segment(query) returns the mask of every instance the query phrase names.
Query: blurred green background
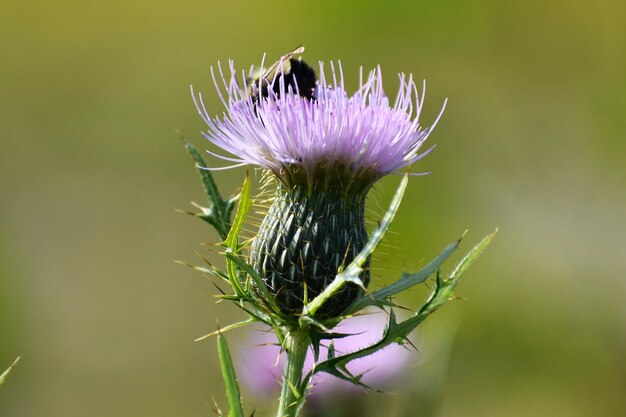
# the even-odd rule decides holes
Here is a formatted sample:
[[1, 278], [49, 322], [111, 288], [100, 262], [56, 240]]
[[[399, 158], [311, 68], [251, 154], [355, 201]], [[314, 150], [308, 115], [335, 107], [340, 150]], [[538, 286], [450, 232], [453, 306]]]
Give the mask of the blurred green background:
[[[390, 240], [404, 253], [381, 261], [374, 285], [422, 264], [469, 227], [465, 248], [498, 226], [501, 232], [458, 289], [470, 301], [453, 303], [430, 319], [429, 327], [457, 326], [456, 338], [432, 416], [626, 416], [626, 279], [626, 164], [626, 6], [620, 0], [498, 2], [493, 0], [420, 2], [332, 2], [86, 1], [32, 2], [1, 0], [0, 15], [0, 368], [5, 369], [18, 354], [23, 358], [0, 390], [0, 417], [72, 416], [210, 416], [211, 397], [222, 400], [214, 341], [194, 343], [193, 339], [242, 316], [229, 306], [213, 304], [211, 287], [199, 274], [173, 263], [174, 258], [196, 263], [194, 252], [208, 253], [202, 242], [216, 242], [217, 235], [200, 221], [174, 212], [174, 208], [189, 208], [189, 200], [202, 201], [202, 190], [175, 129], [200, 146], [206, 146], [199, 133], [203, 127], [188, 92], [190, 83], [205, 93], [211, 113], [222, 112], [209, 77], [210, 66], [233, 57], [240, 68], [259, 63], [263, 51], [272, 59], [302, 43], [309, 63], [341, 59], [349, 84], [356, 85], [359, 64], [367, 68], [381, 63], [390, 96], [395, 96], [396, 72], [409, 72], [428, 82], [423, 123], [431, 123], [445, 96], [449, 107], [429, 141], [438, 148], [417, 166], [434, 174], [412, 180]], [[225, 194], [242, 182], [243, 168], [215, 174]], [[385, 207], [399, 178], [391, 177], [374, 192], [381, 207]], [[411, 405], [408, 395], [408, 415], [420, 416], [419, 404]], [[246, 409], [267, 407], [250, 398]], [[419, 291], [405, 304], [417, 306]], [[398, 397], [378, 395], [383, 404]], [[231, 344], [242, 334], [232, 333]]]

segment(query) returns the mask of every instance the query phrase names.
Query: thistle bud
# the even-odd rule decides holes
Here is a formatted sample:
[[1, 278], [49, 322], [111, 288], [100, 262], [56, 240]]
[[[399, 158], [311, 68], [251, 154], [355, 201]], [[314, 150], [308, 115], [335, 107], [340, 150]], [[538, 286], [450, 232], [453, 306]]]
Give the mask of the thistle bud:
[[[274, 200], [252, 243], [251, 252], [251, 264], [257, 270], [276, 299], [279, 308], [285, 313], [292, 315], [300, 313], [304, 304], [318, 295], [334, 279], [341, 267], [349, 264], [365, 245], [367, 241], [364, 214], [365, 192], [350, 191], [339, 181], [326, 187], [321, 183], [308, 188], [306, 184], [290, 185], [279, 183]], [[321, 318], [336, 316], [352, 302], [361, 289], [354, 284], [347, 284], [316, 313]], [[360, 277], [365, 286], [369, 281], [369, 270], [366, 265]]]

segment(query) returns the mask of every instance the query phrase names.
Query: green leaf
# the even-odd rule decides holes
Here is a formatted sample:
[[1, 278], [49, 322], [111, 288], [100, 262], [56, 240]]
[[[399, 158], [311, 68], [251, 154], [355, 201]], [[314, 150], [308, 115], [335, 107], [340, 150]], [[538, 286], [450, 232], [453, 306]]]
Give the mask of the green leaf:
[[337, 274], [333, 281], [316, 297], [305, 306], [302, 315], [303, 317], [307, 315], [314, 316], [315, 312], [329, 299], [348, 282], [354, 283], [362, 287], [364, 287], [358, 275], [363, 271], [362, 266], [378, 246], [389, 228], [401, 203], [408, 181], [408, 177], [406, 174], [401, 181], [395, 194], [390, 206], [376, 229], [372, 233], [370, 238], [365, 246], [353, 260], [344, 270]]
[[228, 417], [243, 417], [243, 410], [240, 393], [232, 360], [228, 346], [226, 341], [222, 334], [218, 332], [217, 337], [218, 354], [225, 386], [227, 399], [229, 407]]
[[228, 233], [224, 243], [225, 245], [235, 251], [238, 251], [238, 237], [244, 223], [247, 214], [250, 208], [252, 203], [250, 195], [250, 177], [248, 172], [247, 172], [243, 183], [238, 206], [233, 223]]
[[[228, 251], [225, 255], [227, 259], [236, 264], [239, 268], [250, 276], [254, 282], [256, 286], [261, 292], [263, 296], [263, 302], [269, 304], [274, 313], [281, 315], [280, 310], [274, 298], [270, 293], [265, 283], [255, 270], [243, 259], [238, 255]], [[253, 291], [249, 296], [253, 296]]]
[[494, 232], [484, 238], [462, 259], [453, 271], [450, 276], [450, 280], [459, 280], [460, 278], [475, 261], [483, 252], [491, 242], [499, 230], [497, 228]]
[[[348, 372], [346, 365], [351, 361], [373, 354], [391, 344], [408, 340], [409, 334], [425, 320], [428, 316], [453, 297], [455, 289], [462, 275], [484, 250], [496, 234], [497, 231], [487, 236], [480, 242], [461, 260], [447, 280], [441, 278], [438, 269], [435, 289], [424, 305], [411, 317], [399, 323], [397, 321], [393, 310], [391, 310], [387, 327], [384, 332], [381, 339], [375, 344], [348, 354], [331, 358], [318, 364], [305, 378], [308, 382], [314, 373], [321, 372], [329, 373], [337, 377], [360, 385], [360, 381]], [[446, 253], [450, 246], [442, 254]]]
[[196, 163], [196, 168], [201, 180], [209, 204], [208, 208], [198, 206], [202, 212], [198, 216], [213, 226], [220, 235], [221, 239], [225, 239], [229, 232], [230, 226], [230, 217], [236, 201], [238, 197], [234, 195], [227, 200], [223, 199], [215, 182], [210, 171], [206, 169], [207, 165], [204, 159], [195, 146], [181, 138], [187, 151]]
[[447, 246], [441, 253], [418, 272], [412, 274], [404, 273], [397, 281], [370, 294], [361, 295], [349, 308], [345, 314], [348, 315], [355, 313], [369, 306], [375, 305], [381, 307], [389, 303], [385, 300], [411, 287], [426, 281], [426, 279], [440, 267], [458, 247], [463, 237], [463, 235], [459, 240]]
[[227, 270], [230, 282], [233, 289], [237, 295], [246, 295], [241, 285], [240, 273], [235, 263], [229, 255], [230, 254], [237, 256], [240, 248], [238, 241], [239, 234], [243, 226], [247, 214], [251, 206], [250, 189], [250, 176], [246, 173], [236, 214], [231, 228], [223, 244], [226, 246]]
[[490, 243], [499, 230], [497, 228], [494, 232], [484, 238], [466, 254], [453, 270], [448, 279], [442, 279], [438, 273], [436, 284], [436, 289], [426, 303], [420, 308], [419, 313], [427, 315], [433, 312], [453, 297], [455, 288], [463, 275], [482, 253]]
[[2, 385], [5, 381], [7, 377], [15, 365], [19, 362], [20, 358], [19, 355], [14, 361], [0, 376], [0, 385]]

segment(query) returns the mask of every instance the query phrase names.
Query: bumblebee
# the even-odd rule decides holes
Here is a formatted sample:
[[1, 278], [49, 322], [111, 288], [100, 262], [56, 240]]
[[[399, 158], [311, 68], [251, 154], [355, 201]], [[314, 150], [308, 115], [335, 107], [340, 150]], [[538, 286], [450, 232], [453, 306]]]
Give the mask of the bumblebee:
[[[300, 96], [310, 100], [314, 98], [314, 93], [317, 80], [316, 74], [314, 70], [300, 58], [294, 57], [304, 52], [304, 46], [299, 47], [284, 55], [266, 70], [261, 68], [256, 73], [252, 72], [246, 81], [248, 95], [252, 97], [255, 103], [261, 98], [268, 97], [270, 88], [278, 97], [280, 94], [280, 86], [283, 81], [286, 92], [291, 88], [294, 93], [297, 92]], [[281, 76], [284, 81], [280, 80]]]

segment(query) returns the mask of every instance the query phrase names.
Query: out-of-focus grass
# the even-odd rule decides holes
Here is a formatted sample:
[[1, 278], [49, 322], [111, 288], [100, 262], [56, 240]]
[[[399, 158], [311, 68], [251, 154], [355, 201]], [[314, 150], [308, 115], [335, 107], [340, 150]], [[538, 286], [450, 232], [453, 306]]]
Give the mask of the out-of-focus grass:
[[[342, 59], [348, 83], [354, 87], [359, 66], [382, 65], [392, 97], [396, 72], [410, 72], [429, 81], [423, 122], [431, 123], [445, 96], [451, 99], [445, 115], [429, 141], [438, 147], [415, 168], [433, 175], [413, 179], [397, 218], [388, 256], [379, 258], [374, 284], [430, 258], [467, 228], [475, 239], [500, 226], [498, 238], [461, 284], [458, 293], [469, 298], [437, 313], [430, 324], [458, 322], [459, 330], [438, 412], [447, 416], [531, 415], [572, 416], [622, 416], [626, 411], [622, 394], [626, 386], [624, 362], [626, 311], [620, 296], [624, 293], [625, 208], [623, 159], [626, 103], [625, 7], [618, 0], [505, 3], [493, 1], [381, 2], [242, 2], [230, 6], [205, 2], [22, 2], [6, 0], [0, 5], [0, 310], [0, 363], [9, 363], [20, 353], [22, 360], [0, 392], [0, 416], [105, 416], [204, 415], [211, 396], [223, 397], [214, 343], [193, 343], [192, 339], [240, 316], [231, 307], [213, 305], [210, 286], [195, 273], [173, 265], [173, 259], [195, 260], [194, 250], [220, 262], [201, 242], [216, 242], [217, 236], [199, 221], [172, 212], [203, 196], [192, 166], [174, 132], [177, 128], [202, 147], [201, 124], [189, 97], [189, 83], [204, 91], [213, 113], [221, 110], [209, 79], [209, 66], [232, 57], [245, 69], [267, 51], [270, 59], [299, 44], [306, 44], [308, 61]], [[225, 194], [241, 184], [241, 169], [216, 174]], [[374, 191], [384, 208], [399, 178], [389, 178]], [[405, 304], [417, 304], [417, 294]]]

